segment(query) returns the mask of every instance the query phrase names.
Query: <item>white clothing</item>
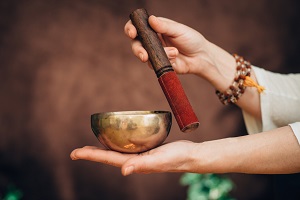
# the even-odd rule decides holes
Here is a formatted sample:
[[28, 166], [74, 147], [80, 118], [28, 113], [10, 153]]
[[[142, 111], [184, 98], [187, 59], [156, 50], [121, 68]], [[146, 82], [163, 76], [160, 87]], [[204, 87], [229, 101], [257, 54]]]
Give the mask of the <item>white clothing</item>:
[[266, 88], [264, 92], [260, 94], [261, 111], [262, 117], [262, 121], [256, 119], [249, 114], [243, 110], [243, 114], [247, 130], [249, 134], [261, 132], [271, 130], [280, 127], [288, 125], [291, 127], [300, 145], [300, 74], [281, 74], [270, 72], [260, 68], [253, 66], [258, 83]]

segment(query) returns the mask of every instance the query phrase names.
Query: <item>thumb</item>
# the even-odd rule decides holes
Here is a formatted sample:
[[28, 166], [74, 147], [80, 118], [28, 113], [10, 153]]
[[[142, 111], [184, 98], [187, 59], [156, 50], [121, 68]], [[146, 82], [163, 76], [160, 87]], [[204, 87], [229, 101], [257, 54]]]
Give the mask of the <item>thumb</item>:
[[182, 34], [182, 30], [184, 30], [185, 25], [181, 24], [169, 19], [161, 17], [157, 17], [153, 15], [152, 14], [149, 18], [149, 23], [152, 28], [158, 33], [168, 35], [166, 36], [176, 37]]
[[153, 170], [151, 170], [153, 163], [151, 163], [151, 159], [152, 160], [149, 156], [145, 156], [140, 155], [136, 156], [127, 160], [123, 165], [121, 171], [124, 176], [127, 176], [134, 173], [142, 173], [140, 172], [147, 173], [148, 173]]

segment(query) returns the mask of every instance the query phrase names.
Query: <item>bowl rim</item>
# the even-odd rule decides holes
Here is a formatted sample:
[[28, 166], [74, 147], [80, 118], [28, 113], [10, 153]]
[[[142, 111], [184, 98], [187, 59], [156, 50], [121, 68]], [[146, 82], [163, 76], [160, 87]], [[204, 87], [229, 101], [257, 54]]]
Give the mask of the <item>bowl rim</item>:
[[105, 116], [112, 115], [122, 115], [131, 116], [144, 115], [161, 114], [171, 114], [171, 112], [170, 111], [158, 110], [139, 110], [135, 111], [119, 111], [105, 112], [101, 112], [92, 114], [92, 116], [96, 116], [107, 115]]

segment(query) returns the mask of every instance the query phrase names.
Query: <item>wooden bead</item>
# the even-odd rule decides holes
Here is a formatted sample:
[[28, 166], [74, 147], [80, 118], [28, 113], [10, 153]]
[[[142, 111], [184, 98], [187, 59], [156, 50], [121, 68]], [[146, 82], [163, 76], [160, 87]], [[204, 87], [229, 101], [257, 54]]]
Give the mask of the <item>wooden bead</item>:
[[239, 78], [245, 80], [246, 76], [242, 74], [238, 77], [241, 77]]
[[236, 61], [236, 73], [233, 82], [225, 92], [216, 91], [217, 96], [218, 96], [220, 101], [225, 105], [227, 105], [231, 103], [236, 103], [245, 91], [246, 87], [244, 85], [244, 81], [246, 78], [246, 76], [250, 76], [251, 74], [251, 63], [248, 61], [244, 60], [244, 58], [235, 54], [233, 54], [234, 57]]

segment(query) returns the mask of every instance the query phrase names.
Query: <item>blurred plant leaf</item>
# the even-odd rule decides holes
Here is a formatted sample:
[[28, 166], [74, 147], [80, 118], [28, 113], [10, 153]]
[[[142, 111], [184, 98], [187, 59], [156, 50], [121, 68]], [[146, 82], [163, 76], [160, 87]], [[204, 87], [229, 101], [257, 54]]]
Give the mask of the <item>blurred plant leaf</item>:
[[188, 173], [184, 173], [180, 180], [180, 184], [184, 186], [188, 186], [187, 193], [187, 200], [232, 200], [234, 199], [229, 196], [230, 191], [233, 189], [233, 182], [228, 178], [215, 174], [206, 174]]

